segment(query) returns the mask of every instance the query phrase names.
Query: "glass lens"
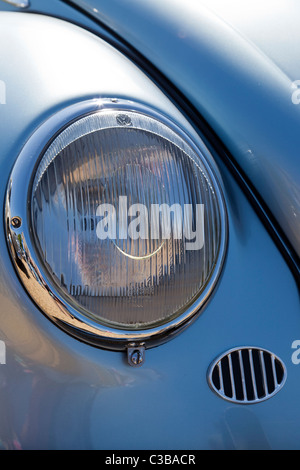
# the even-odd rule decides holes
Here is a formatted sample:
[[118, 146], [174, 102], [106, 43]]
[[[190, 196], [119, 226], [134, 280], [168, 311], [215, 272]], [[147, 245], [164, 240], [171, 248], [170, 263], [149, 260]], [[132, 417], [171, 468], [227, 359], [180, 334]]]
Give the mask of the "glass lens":
[[152, 118], [132, 112], [124, 114], [108, 111], [85, 117], [69, 126], [49, 146], [38, 166], [32, 188], [31, 211], [35, 244], [49, 279], [80, 312], [98, 322], [119, 329], [146, 329], [161, 325], [175, 318], [189, 308], [201, 294], [212, 275], [219, 254], [221, 235], [221, 222], [218, 199], [214, 185], [203, 159], [176, 133], [164, 124]]

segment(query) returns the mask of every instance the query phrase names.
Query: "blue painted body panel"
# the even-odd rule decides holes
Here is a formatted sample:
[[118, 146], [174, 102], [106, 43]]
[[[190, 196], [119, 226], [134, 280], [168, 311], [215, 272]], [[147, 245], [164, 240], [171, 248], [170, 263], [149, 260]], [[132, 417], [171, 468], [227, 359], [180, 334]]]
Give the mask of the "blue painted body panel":
[[[129, 368], [123, 354], [96, 348], [80, 342], [59, 329], [41, 314], [24, 291], [15, 273], [7, 250], [4, 227], [0, 228], [0, 339], [6, 344], [6, 364], [0, 365], [0, 438], [2, 448], [43, 449], [277, 449], [300, 448], [298, 389], [300, 366], [292, 362], [292, 343], [300, 336], [299, 292], [296, 282], [285, 261], [243, 193], [216, 153], [215, 159], [223, 180], [229, 220], [229, 242], [226, 261], [220, 281], [210, 301], [198, 319], [176, 338], [161, 346], [146, 351], [146, 363], [139, 369]], [[23, 145], [39, 124], [60, 108], [86, 98], [117, 95], [150, 104], [168, 115], [193, 135], [194, 131], [159, 89], [123, 56], [92, 34], [65, 22], [29, 14], [0, 14], [0, 77], [7, 85], [6, 105], [0, 105], [0, 206], [4, 206], [6, 187], [11, 169]], [[221, 77], [199, 73], [201, 64], [193, 64], [196, 73], [187, 75], [186, 65], [175, 73], [176, 63], [167, 55], [165, 42], [151, 49], [150, 26], [158, 28], [158, 18], [165, 18], [157, 35], [161, 40], [168, 27], [167, 17], [173, 21], [175, 17], [167, 10], [164, 16], [156, 15], [156, 22], [150, 21], [152, 10], [148, 12], [149, 28], [144, 28], [137, 8], [121, 20], [121, 4], [103, 1], [102, 19], [125, 35], [125, 25], [130, 29], [130, 21], [135, 21], [133, 32], [141, 31], [133, 44], [164, 70], [168, 68], [170, 78], [192, 99], [203, 99], [197, 105], [237, 157], [246, 156], [249, 149], [256, 154], [264, 148], [263, 158], [245, 159], [244, 169], [263, 187], [264, 177], [268, 188], [271, 182], [262, 165], [271, 166], [268, 157], [272, 149], [279, 166], [274, 165], [275, 179], [285, 171], [299, 184], [295, 141], [286, 140], [286, 161], [279, 160], [279, 132], [274, 132], [273, 124], [258, 133], [254, 99], [232, 84], [233, 68], [229, 69], [229, 54]], [[288, 374], [286, 385], [275, 397], [261, 404], [244, 406], [231, 404], [217, 397], [208, 387], [206, 376], [209, 365], [220, 354], [230, 348], [243, 345], [260, 346], [274, 352], [285, 362]], [[253, 75], [248, 75], [250, 59], [245, 59], [244, 68], [235, 61], [235, 71], [243, 71], [246, 87], [274, 107], [267, 110], [263, 105], [259, 112], [260, 130], [265, 112], [273, 121], [275, 110], [278, 116], [278, 125], [293, 132], [296, 120], [282, 123], [282, 116], [299, 113], [295, 105], [288, 112], [283, 104], [288, 96], [286, 79], [275, 73], [271, 62], [273, 85], [266, 96], [266, 91], [272, 80], [263, 74], [264, 66], [252, 72], [266, 79], [253, 87]], [[46, 7], [43, 1], [32, 1], [32, 7], [91, 27], [92, 21], [63, 3], [55, 1]], [[271, 205], [287, 189], [279, 179], [267, 201]], [[241, 99], [249, 111], [247, 115], [235, 112]], [[248, 45], [252, 66], [259, 59]], [[236, 99], [233, 103], [225, 92], [230, 86]], [[249, 141], [244, 148], [247, 124]], [[221, 53], [210, 46], [207, 53]], [[1, 2], [1, 9], [13, 10]], [[94, 28], [101, 34], [101, 28], [93, 23]], [[177, 47], [176, 56], [185, 52]], [[238, 120], [243, 131], [237, 131]]]

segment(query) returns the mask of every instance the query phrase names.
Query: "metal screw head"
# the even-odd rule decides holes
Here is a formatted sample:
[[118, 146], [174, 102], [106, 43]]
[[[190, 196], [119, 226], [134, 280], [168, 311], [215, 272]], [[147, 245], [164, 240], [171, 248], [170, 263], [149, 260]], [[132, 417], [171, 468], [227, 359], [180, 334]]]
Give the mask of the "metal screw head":
[[133, 347], [128, 347], [127, 352], [128, 358], [128, 362], [131, 366], [135, 367], [139, 367], [140, 366], [144, 363], [145, 359], [145, 350], [144, 346], [131, 346]]
[[22, 223], [21, 218], [16, 216], [14, 217], [12, 217], [11, 222], [11, 226], [15, 229], [20, 228], [20, 227]]
[[143, 360], [143, 356], [141, 352], [139, 350], [135, 350], [132, 354], [131, 356], [131, 360], [134, 365], [136, 365], [141, 364]]

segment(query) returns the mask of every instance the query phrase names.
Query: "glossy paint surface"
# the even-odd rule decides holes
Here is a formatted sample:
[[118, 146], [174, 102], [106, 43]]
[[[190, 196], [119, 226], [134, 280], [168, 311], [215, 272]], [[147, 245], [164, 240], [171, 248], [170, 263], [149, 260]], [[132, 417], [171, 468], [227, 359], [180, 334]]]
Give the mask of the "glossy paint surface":
[[234, 1], [224, 2], [217, 0], [210, 1], [148, 0], [141, 2], [137, 0], [76, 0], [72, 2], [82, 7], [125, 39], [157, 67], [189, 100], [201, 113], [206, 120], [220, 137], [260, 194], [284, 231], [296, 253], [300, 256], [300, 170], [298, 154], [298, 133], [300, 118], [299, 94], [296, 81], [300, 79], [299, 49], [300, 37], [298, 22], [300, 11], [299, 3], [295, 0], [240, 2]]
[[[66, 334], [42, 315], [25, 293], [12, 266], [6, 244], [4, 226], [0, 230], [0, 339], [6, 346], [6, 364], [0, 364], [0, 436], [2, 448], [52, 449], [216, 449], [299, 448], [300, 436], [299, 426], [300, 414], [298, 386], [300, 377], [300, 366], [292, 361], [293, 345], [300, 330], [299, 293], [293, 276], [245, 197], [215, 154], [224, 185], [229, 219], [229, 243], [226, 261], [220, 281], [209, 303], [195, 322], [180, 335], [164, 345], [146, 351], [146, 361], [142, 368], [136, 369], [129, 367], [123, 354], [91, 347]], [[132, 98], [161, 110], [193, 135], [193, 131], [174, 107], [146, 77], [120, 54], [91, 34], [62, 21], [28, 14], [0, 14], [0, 47], [1, 79], [6, 83], [6, 104], [0, 105], [0, 205], [4, 207], [6, 187], [13, 164], [25, 142], [41, 122], [66, 105], [96, 96]], [[246, 345], [263, 347], [277, 354], [286, 364], [288, 376], [285, 386], [275, 397], [261, 404], [244, 406], [230, 404], [216, 396], [209, 388], [206, 378], [207, 371], [213, 360], [229, 348]]]

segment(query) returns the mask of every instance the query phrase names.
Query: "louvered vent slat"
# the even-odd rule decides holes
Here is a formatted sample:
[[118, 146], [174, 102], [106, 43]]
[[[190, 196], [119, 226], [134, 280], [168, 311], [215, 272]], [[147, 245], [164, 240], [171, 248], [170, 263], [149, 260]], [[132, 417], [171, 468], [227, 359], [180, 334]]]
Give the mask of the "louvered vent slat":
[[217, 359], [210, 368], [208, 375], [209, 384], [216, 393], [223, 398], [230, 401], [243, 404], [256, 403], [267, 399], [271, 397], [281, 389], [285, 382], [286, 378], [286, 369], [284, 363], [276, 356], [272, 353], [264, 349], [249, 347], [242, 347], [228, 351]]

